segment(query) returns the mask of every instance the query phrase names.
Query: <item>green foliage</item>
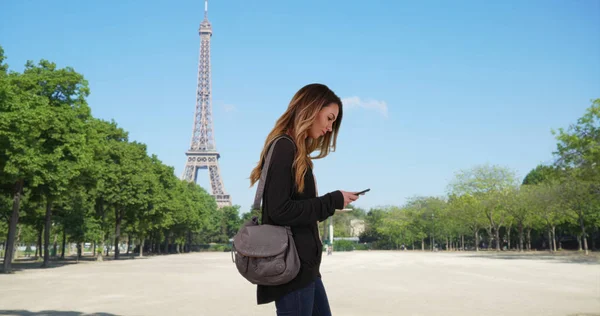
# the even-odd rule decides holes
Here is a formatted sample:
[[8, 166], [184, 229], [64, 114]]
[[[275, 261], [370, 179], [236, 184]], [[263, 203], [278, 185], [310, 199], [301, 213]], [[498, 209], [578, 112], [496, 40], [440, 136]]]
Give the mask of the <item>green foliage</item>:
[[6, 74], [6, 73], [8, 69], [8, 65], [5, 64], [4, 61], [6, 58], [6, 56], [4, 54], [4, 50], [2, 46], [0, 46], [0, 75]]
[[554, 166], [539, 165], [534, 169], [527, 174], [522, 183], [524, 185], [533, 185], [542, 183], [557, 179], [559, 176], [557, 168]]
[[231, 249], [231, 245], [227, 244], [216, 244], [218, 245], [211, 246], [209, 249], [209, 251], [222, 252], [230, 252], [232, 248]]
[[557, 150], [554, 152], [557, 157], [557, 165], [564, 168], [573, 168], [579, 170], [580, 175], [589, 180], [598, 180], [600, 175], [600, 99], [595, 99], [582, 117], [578, 119], [577, 123], [570, 125], [568, 129], [559, 128], [558, 131], [552, 131], [558, 141], [557, 146]]
[[[94, 242], [98, 244], [97, 252], [124, 239], [125, 235], [139, 246], [144, 243], [146, 249], [165, 251], [164, 244], [184, 246], [194, 245], [208, 251], [230, 251], [229, 238], [233, 237], [243, 222], [261, 214], [256, 210], [239, 215], [239, 205], [218, 209], [215, 200], [201, 186], [179, 180], [171, 166], [167, 166], [154, 155], [149, 155], [144, 144], [130, 140], [128, 133], [114, 122], [92, 118], [86, 99], [90, 92], [87, 81], [71, 67], [59, 68], [52, 62], [41, 60], [38, 64], [28, 61], [22, 74], [9, 71], [4, 51], [0, 46], [0, 184], [0, 234], [5, 236], [19, 228], [18, 240], [35, 244], [46, 224], [53, 237], [64, 232], [70, 242]], [[506, 167], [494, 165], [481, 165], [459, 171], [449, 185], [448, 197], [413, 197], [401, 206], [375, 208], [368, 211], [350, 206], [351, 212], [336, 214], [332, 218], [336, 238], [352, 236], [351, 224], [357, 220], [365, 220], [365, 230], [361, 235], [359, 244], [342, 240], [333, 242], [335, 251], [371, 249], [429, 248], [434, 239], [440, 248], [449, 248], [464, 237], [471, 246], [477, 246], [476, 238], [487, 238], [486, 243], [495, 240], [498, 250], [504, 238], [501, 233], [516, 229], [521, 240], [530, 230], [549, 231], [557, 227], [582, 236], [584, 241], [590, 236], [585, 227], [600, 227], [600, 99], [596, 99], [576, 123], [555, 133], [557, 141], [556, 163], [550, 166], [538, 165], [518, 184], [516, 173]], [[18, 195], [22, 204], [18, 205], [19, 224], [10, 232], [9, 221], [13, 212], [13, 201]]]
[[261, 217], [262, 215], [261, 210], [255, 209], [252, 210], [248, 212], [246, 212], [241, 215], [241, 222], [243, 223], [249, 221], [252, 217], [256, 216], [258, 218], [259, 222], [263, 219]]
[[239, 213], [240, 206], [237, 205], [233, 206], [228, 206], [224, 207], [220, 210], [222, 214], [222, 224], [223, 230], [227, 238], [232, 238], [238, 231], [242, 223], [240, 218]]
[[586, 226], [600, 226], [600, 99], [595, 99], [583, 115], [575, 124], [571, 124], [567, 129], [560, 128], [556, 131], [552, 131], [558, 141], [557, 149], [554, 153], [557, 158], [555, 164], [561, 171], [561, 187], [560, 191], [567, 216], [579, 226], [581, 236], [583, 236], [584, 250], [588, 253]]
[[3, 50], [0, 46], [0, 162], [0, 231], [5, 237], [9, 232], [8, 222], [13, 212], [12, 203], [18, 183], [23, 182], [21, 204], [17, 210], [21, 218], [21, 235], [16, 237], [35, 243], [46, 224], [48, 235], [65, 232], [70, 242], [97, 242], [99, 253], [104, 246], [120, 242], [125, 234], [138, 242], [147, 240], [146, 245], [158, 244], [169, 239], [170, 244], [224, 241], [239, 225], [238, 207], [219, 211], [214, 198], [198, 185], [180, 180], [174, 175], [174, 168], [163, 164], [155, 155], [149, 156], [144, 144], [129, 140], [128, 134], [115, 123], [92, 118], [86, 99], [90, 92], [87, 81], [71, 67], [59, 68], [52, 62], [41, 60], [38, 64], [28, 61], [22, 73], [8, 71]]
[[355, 248], [356, 243], [352, 241], [346, 240], [335, 240], [333, 246], [334, 251], [353, 251]]
[[369, 245], [363, 243], [359, 243], [354, 246], [354, 250], [370, 250], [371, 248], [370, 249]]

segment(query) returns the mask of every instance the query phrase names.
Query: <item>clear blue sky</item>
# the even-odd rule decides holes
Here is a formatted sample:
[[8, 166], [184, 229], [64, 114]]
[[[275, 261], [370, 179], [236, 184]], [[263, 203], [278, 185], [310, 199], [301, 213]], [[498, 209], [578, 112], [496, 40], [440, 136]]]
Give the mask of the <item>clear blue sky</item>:
[[[249, 188], [248, 176], [257, 159], [265, 137], [297, 89], [310, 82], [326, 83], [342, 98], [352, 98], [354, 107], [346, 108], [337, 151], [315, 165], [320, 191], [372, 189], [355, 204], [366, 209], [382, 205], [402, 205], [408, 196], [445, 194], [446, 187], [456, 171], [487, 162], [513, 168], [522, 179], [537, 164], [550, 162], [556, 145], [550, 129], [568, 126], [584, 113], [592, 98], [600, 98], [600, 2], [591, 0], [571, 1], [267, 1], [209, 1], [209, 19], [213, 26], [212, 51], [214, 126], [224, 185], [244, 213], [253, 200], [254, 188]], [[27, 60], [49, 59], [61, 66], [72, 66], [89, 80], [91, 91], [89, 103], [96, 118], [113, 119], [130, 133], [130, 138], [144, 143], [181, 176], [192, 131], [199, 44], [198, 28], [203, 16], [203, 1], [4, 1], [0, 9], [0, 40], [12, 69], [20, 71]], [[200, 173], [200, 185], [208, 185], [208, 173]]]

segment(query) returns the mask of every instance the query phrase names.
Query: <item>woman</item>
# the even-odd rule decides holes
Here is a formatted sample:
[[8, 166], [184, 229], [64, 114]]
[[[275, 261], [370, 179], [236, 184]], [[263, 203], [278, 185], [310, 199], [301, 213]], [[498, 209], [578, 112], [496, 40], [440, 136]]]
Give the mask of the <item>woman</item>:
[[[262, 223], [291, 227], [301, 266], [298, 275], [288, 283], [276, 286], [257, 286], [257, 304], [275, 302], [278, 315], [332, 315], [319, 270], [322, 256], [322, 247], [317, 224], [333, 215], [336, 209], [341, 209], [351, 202], [359, 199], [355, 193], [339, 190], [317, 197], [316, 186], [312, 170], [312, 159], [325, 158], [331, 149], [335, 150], [337, 137], [342, 118], [342, 103], [339, 97], [323, 84], [309, 84], [298, 91], [292, 99], [286, 111], [278, 120], [266, 140], [259, 163], [252, 171], [250, 178], [252, 186], [259, 179], [265, 157], [274, 139], [282, 135], [287, 136], [275, 144], [266, 180], [263, 198]], [[317, 148], [320, 152], [315, 156], [310, 156]]]

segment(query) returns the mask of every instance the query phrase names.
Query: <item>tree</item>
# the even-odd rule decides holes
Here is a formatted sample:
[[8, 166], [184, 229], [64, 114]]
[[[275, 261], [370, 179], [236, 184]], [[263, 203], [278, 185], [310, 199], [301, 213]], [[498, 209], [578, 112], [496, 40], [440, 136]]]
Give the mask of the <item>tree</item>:
[[369, 211], [366, 216], [365, 221], [365, 230], [358, 239], [362, 242], [374, 242], [377, 244], [377, 248], [382, 248], [386, 247], [385, 242], [383, 239], [383, 235], [376, 228], [381, 227], [383, 219], [385, 215], [385, 210], [378, 208], [374, 208]]
[[[53, 63], [42, 59], [37, 65], [28, 60], [23, 73], [9, 72], [2, 47], [0, 47], [0, 163], [0, 232], [8, 237], [4, 266], [4, 272], [10, 272], [15, 240], [27, 233], [28, 242], [37, 240], [39, 246], [44, 238], [44, 267], [48, 266], [50, 234], [54, 234], [54, 248], [56, 252], [58, 235], [62, 233], [63, 249], [67, 240], [78, 243], [91, 240], [103, 250], [104, 243], [114, 238], [115, 258], [119, 257], [120, 240], [127, 233], [128, 245], [135, 237], [140, 243], [140, 256], [144, 247], [144, 240], [151, 240], [153, 248], [160, 252], [160, 242], [164, 241], [166, 253], [174, 242], [179, 253], [181, 245], [192, 244], [192, 235], [202, 242], [225, 241], [239, 228], [238, 206], [218, 210], [214, 198], [198, 185], [179, 180], [174, 174], [174, 168], [163, 164], [156, 156], [149, 157], [144, 144], [129, 141], [127, 133], [112, 122], [93, 119], [86, 101], [89, 91], [86, 80], [70, 67], [60, 69]], [[101, 250], [97, 259], [102, 260]], [[112, 246], [107, 245], [107, 254]]]
[[480, 209], [480, 202], [472, 195], [468, 194], [464, 194], [459, 196], [451, 195], [449, 199], [449, 208], [454, 209], [457, 218], [473, 236], [475, 250], [479, 252], [479, 233], [486, 223], [486, 219]]
[[462, 170], [457, 173], [454, 180], [449, 185], [450, 194], [461, 196], [459, 195], [468, 194], [473, 196], [480, 202], [481, 210], [485, 215], [489, 222], [491, 229], [496, 241], [496, 250], [500, 251], [501, 240], [499, 234], [500, 229], [504, 224], [507, 218], [507, 211], [503, 204], [506, 202], [509, 192], [517, 185], [517, 180], [514, 171], [504, 167], [487, 164], [473, 167], [467, 170]]
[[4, 54], [4, 50], [2, 46], [0, 46], [0, 75], [6, 75], [6, 74], [8, 70], [8, 65], [4, 63], [6, 57]]
[[570, 125], [568, 129], [559, 128], [558, 131], [552, 131], [558, 141], [557, 146], [557, 150], [553, 153], [557, 156], [556, 165], [562, 168], [576, 168], [580, 170], [579, 176], [589, 181], [598, 181], [595, 183], [600, 183], [600, 156], [600, 99], [595, 99], [582, 117], [578, 119], [577, 123]]
[[[111, 231], [112, 214], [109, 209], [111, 201], [109, 197], [116, 181], [114, 172], [115, 164], [119, 163], [118, 156], [118, 150], [122, 145], [120, 144], [128, 142], [128, 133], [121, 128], [113, 121], [110, 122], [93, 118], [89, 123], [88, 133], [87, 137], [89, 146], [93, 152], [93, 162], [87, 170], [91, 178], [95, 180], [94, 186], [89, 191], [94, 199], [94, 215], [101, 231], [102, 235], [99, 239], [98, 249], [104, 249], [105, 243]], [[103, 261], [102, 251], [97, 251], [97, 261]]]
[[238, 231], [240, 227], [241, 223], [241, 219], [239, 215], [239, 210], [240, 206], [236, 205], [232, 206], [226, 206], [220, 209], [223, 214], [222, 220], [222, 224], [223, 230], [227, 238], [232, 238]]
[[405, 235], [406, 237], [407, 228], [410, 223], [409, 219], [406, 213], [402, 209], [395, 207], [391, 207], [385, 214], [382, 220], [382, 225], [376, 228], [378, 232], [387, 237], [391, 243], [395, 246], [395, 249], [399, 249], [400, 244], [406, 241]]
[[414, 251], [414, 244], [419, 241], [423, 242], [422, 243], [422, 250], [424, 250], [424, 240], [427, 236], [426, 229], [428, 221], [423, 217], [424, 210], [416, 207], [405, 206], [404, 211], [409, 220], [409, 224], [405, 232], [406, 243], [411, 245], [411, 246]]
[[536, 215], [546, 227], [548, 239], [548, 248], [550, 252], [556, 251], [556, 236], [555, 229], [557, 225], [564, 221], [564, 215], [561, 211], [562, 208], [560, 196], [561, 188], [555, 181], [548, 181], [534, 186], [532, 192], [534, 199], [533, 203], [531, 203], [534, 208]]
[[521, 253], [524, 249], [525, 233], [527, 228], [531, 226], [534, 219], [534, 213], [536, 198], [534, 194], [535, 185], [522, 185], [517, 190], [512, 193], [510, 203], [508, 210], [515, 223], [518, 232], [519, 238], [518, 248]]
[[563, 202], [566, 215], [575, 223], [579, 226], [581, 237], [583, 241], [583, 248], [587, 256], [588, 250], [586, 225], [593, 222], [597, 223], [600, 210], [600, 198], [596, 192], [596, 188], [598, 184], [590, 181], [580, 180], [577, 176], [567, 176], [562, 183], [559, 190]]
[[557, 168], [554, 166], [541, 165], [541, 164], [537, 166], [527, 174], [522, 183], [524, 185], [533, 185], [546, 182], [548, 181], [557, 179], [559, 176]]
[[122, 225], [124, 218], [132, 221], [136, 218], [139, 210], [147, 207], [150, 197], [147, 193], [149, 189], [150, 182], [146, 179], [149, 158], [146, 153], [146, 146], [136, 142], [130, 143], [117, 143], [112, 156], [116, 163], [109, 168], [110, 172], [114, 176], [107, 191], [107, 201], [114, 212], [115, 222], [114, 258], [119, 260], [120, 254], [119, 245], [120, 241]]
[[595, 99], [583, 115], [575, 124], [571, 124], [566, 130], [562, 128], [552, 131], [558, 141], [555, 153], [556, 159], [555, 163], [562, 171], [564, 178], [562, 192], [571, 215], [577, 222], [580, 227], [586, 254], [588, 253], [587, 246], [586, 221], [600, 226], [599, 212], [600, 208], [597, 202], [600, 197], [600, 99]]
[[41, 96], [43, 101], [39, 109], [44, 112], [45, 118], [40, 125], [41, 131], [37, 141], [41, 144], [41, 155], [38, 159], [43, 159], [40, 172], [41, 183], [32, 187], [46, 197], [46, 214], [44, 234], [44, 262], [42, 267], [47, 267], [49, 263], [49, 249], [53, 202], [71, 186], [72, 182], [79, 174], [80, 169], [92, 158], [85, 145], [85, 139], [86, 121], [92, 117], [85, 98], [90, 94], [86, 79], [70, 67], [58, 69], [55, 64], [42, 59], [36, 67], [31, 60], [27, 62], [23, 74], [18, 77], [16, 84], [29, 94]]
[[[48, 97], [39, 91], [38, 85], [47, 84], [43, 76], [37, 76], [33, 70], [35, 66], [28, 61], [25, 74], [0, 72], [0, 145], [3, 149], [0, 153], [0, 182], [3, 188], [9, 188], [12, 199], [12, 210], [9, 223], [7, 249], [4, 260], [4, 273], [10, 273], [21, 198], [25, 186], [34, 187], [42, 185], [50, 177], [60, 178], [59, 173], [65, 169], [56, 168], [52, 163], [66, 154], [60, 148], [60, 138], [68, 138], [59, 131], [49, 134], [48, 131], [58, 118], [62, 118], [63, 111], [54, 112]], [[4, 56], [0, 54], [0, 59], [4, 60]], [[1, 69], [6, 69], [4, 64]]]

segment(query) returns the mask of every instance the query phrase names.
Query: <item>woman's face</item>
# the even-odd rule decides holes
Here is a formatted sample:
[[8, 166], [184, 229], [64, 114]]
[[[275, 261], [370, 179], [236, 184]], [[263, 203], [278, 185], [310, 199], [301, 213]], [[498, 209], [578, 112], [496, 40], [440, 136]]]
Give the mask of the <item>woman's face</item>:
[[339, 113], [339, 106], [335, 103], [330, 103], [330, 104], [322, 108], [316, 117], [308, 132], [308, 136], [315, 140], [323, 136], [327, 133], [332, 131], [332, 126], [334, 121], [336, 120]]

